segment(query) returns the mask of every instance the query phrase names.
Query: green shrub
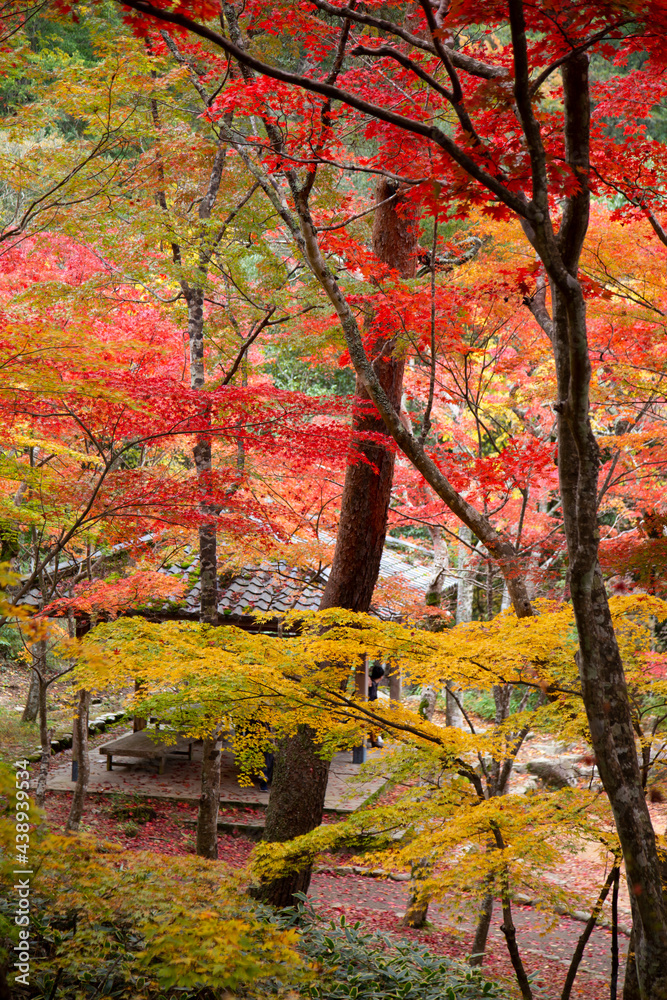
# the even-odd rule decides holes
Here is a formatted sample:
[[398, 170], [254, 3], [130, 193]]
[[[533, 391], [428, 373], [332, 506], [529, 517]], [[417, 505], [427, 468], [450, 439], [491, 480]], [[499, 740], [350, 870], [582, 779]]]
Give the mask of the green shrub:
[[305, 987], [305, 995], [314, 1000], [486, 1000], [507, 1000], [507, 995], [495, 984], [484, 977], [480, 970], [430, 952], [413, 941], [396, 941], [383, 934], [364, 932], [357, 923], [350, 926], [342, 916], [339, 923], [320, 921], [304, 895], [302, 905], [283, 911], [283, 919], [289, 924], [298, 924], [302, 934], [300, 949], [321, 971], [317, 982]]
[[[485, 721], [495, 722], [496, 708], [492, 690], [466, 690], [464, 694], [464, 707], [477, 715]], [[510, 710], [513, 712], [517, 711], [523, 696], [523, 689], [511, 691], [510, 702]], [[535, 708], [539, 700], [539, 692], [531, 694], [525, 707], [528, 711]]]

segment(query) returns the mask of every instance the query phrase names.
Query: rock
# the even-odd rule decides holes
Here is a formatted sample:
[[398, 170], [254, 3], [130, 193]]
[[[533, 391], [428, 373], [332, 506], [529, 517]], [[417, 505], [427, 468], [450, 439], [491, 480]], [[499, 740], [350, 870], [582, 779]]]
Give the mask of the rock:
[[522, 786], [515, 789], [511, 789], [511, 793], [521, 795], [530, 794], [538, 790], [538, 780], [534, 777], [530, 777]]
[[421, 698], [418, 709], [419, 716], [428, 721], [432, 721], [433, 715], [435, 711], [437, 698], [437, 693], [434, 688], [430, 686], [426, 686], [422, 690]]
[[540, 780], [545, 786], [559, 789], [576, 786], [579, 779], [579, 773], [573, 763], [566, 763], [563, 759], [554, 761], [543, 759], [530, 760], [526, 765], [526, 770]]

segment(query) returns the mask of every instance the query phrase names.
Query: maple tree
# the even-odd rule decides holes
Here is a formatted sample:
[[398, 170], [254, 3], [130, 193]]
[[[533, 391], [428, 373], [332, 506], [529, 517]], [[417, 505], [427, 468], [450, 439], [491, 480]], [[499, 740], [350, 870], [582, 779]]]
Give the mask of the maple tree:
[[[227, 439], [252, 456], [261, 438], [273, 454], [284, 453], [287, 439], [295, 462], [314, 450], [307, 437], [321, 445], [327, 421], [319, 402], [283, 392], [281, 405], [272, 390], [264, 397], [269, 409], [263, 409], [259, 386], [237, 390], [221, 386], [209, 393], [204, 414], [196, 396], [180, 384], [181, 355], [165, 351], [165, 336], [157, 349], [153, 344], [160, 330], [173, 339], [175, 331], [153, 310], [119, 307], [112, 318], [132, 320], [131, 334], [119, 337], [119, 328], [98, 318], [99, 354], [88, 358], [85, 376], [77, 350], [80, 334], [63, 296], [62, 313], [52, 313], [49, 327], [35, 304], [26, 315], [26, 291], [19, 307], [11, 302], [11, 280], [7, 291], [6, 381], [3, 393], [3, 424], [8, 452], [3, 470], [6, 487], [3, 514], [6, 541], [14, 540], [17, 563], [30, 567], [13, 594], [19, 604], [28, 594], [39, 606], [59, 610], [53, 599], [69, 592], [70, 602], [60, 600], [63, 611], [106, 616], [119, 608], [142, 603], [154, 606], [176, 599], [184, 587], [162, 574], [140, 568], [126, 581], [102, 589], [92, 576], [108, 562], [111, 569], [139, 553], [150, 566], [169, 543], [175, 529], [198, 528], [203, 491], [183, 460], [182, 443], [207, 426], [224, 450]], [[293, 513], [273, 495], [262, 499], [234, 457], [205, 482], [204, 503], [216, 506], [215, 529], [237, 539], [250, 523], [256, 537], [279, 538]], [[54, 256], [68, 246], [65, 242], [45, 255], [39, 244], [23, 245], [19, 252], [3, 257], [7, 275], [15, 275], [17, 263], [51, 267], [62, 281]], [[87, 701], [83, 696], [77, 713], [81, 762], [71, 824], [77, 826], [86, 783], [85, 721]], [[93, 280], [99, 275], [92, 259], [70, 254], [70, 280], [77, 289], [88, 264]], [[330, 455], [347, 444], [347, 434], [333, 419]], [[32, 672], [40, 680], [44, 675], [43, 641]], [[39, 316], [44, 336], [35, 362], [36, 341], [32, 333]], [[305, 432], [300, 444], [288, 426], [294, 418]], [[48, 758], [49, 741], [44, 712], [40, 710], [42, 736]], [[137, 319], [146, 323], [143, 343]], [[27, 357], [21, 353], [29, 339], [32, 347]], [[277, 424], [287, 433], [282, 442]], [[120, 374], [130, 363], [131, 374]]]
[[[299, 612], [285, 617], [283, 635], [272, 637], [233, 628], [178, 623], [152, 624], [129, 618], [98, 627], [79, 647], [79, 678], [89, 688], [123, 685], [140, 663], [144, 683], [136, 710], [171, 718], [180, 730], [199, 736], [219, 725], [220, 714], [243, 735], [251, 718], [269, 720], [281, 735], [309, 725], [327, 758], [339, 746], [349, 746], [372, 720], [391, 735], [396, 748], [374, 765], [397, 791], [387, 802], [359, 812], [343, 823], [327, 824], [281, 845], [267, 843], [257, 851], [255, 873], [273, 881], [291, 870], [307, 868], [318, 853], [340, 846], [369, 846], [377, 863], [391, 870], [414, 863], [426, 854], [431, 861], [428, 877], [420, 879], [419, 894], [440, 898], [455, 889], [482, 898], [490, 893], [500, 895], [508, 945], [525, 996], [530, 996], [512, 918], [510, 893], [528, 887], [548, 906], [564, 905], [563, 889], [549, 881], [549, 867], [561, 859], [569, 841], [599, 843], [606, 852], [619, 850], [611, 829], [608, 802], [589, 788], [502, 798], [498, 773], [505, 783], [521, 743], [520, 731], [532, 728], [578, 741], [588, 732], [573, 656], [576, 646], [572, 609], [556, 603], [540, 605], [536, 616], [521, 620], [509, 611], [493, 620], [435, 633], [336, 609], [310, 614]], [[396, 703], [371, 705], [355, 696], [355, 667], [361, 655], [397, 660], [411, 680], [443, 686], [445, 676], [465, 687], [514, 686], [547, 694], [494, 729], [479, 730], [468, 720], [470, 732], [436, 726]], [[631, 684], [642, 692], [634, 701], [636, 726], [666, 702], [665, 671], [652, 652], [651, 618], [665, 613], [664, 603], [654, 597], [613, 598], [612, 610]], [[236, 736], [236, 752], [247, 781], [261, 763], [264, 741]], [[649, 767], [661, 767], [660, 735], [642, 733], [647, 778]], [[470, 765], [476, 755], [481, 769]]]
[[[513, 0], [506, 5], [440, 11], [423, 2], [417, 15], [427, 40], [372, 15], [318, 2], [303, 12], [304, 31], [317, 22], [318, 36], [310, 36], [321, 52], [327, 28], [316, 12], [369, 26], [399, 45], [377, 45], [371, 34], [353, 53], [369, 60], [362, 79], [351, 70], [344, 87], [276, 66], [247, 52], [226, 37], [188, 18], [189, 5], [172, 11], [138, 0], [124, 4], [145, 19], [147, 15], [187, 28], [213, 42], [241, 64], [282, 83], [281, 95], [318, 95], [364, 116], [381, 140], [382, 156], [399, 140], [411, 149], [412, 163], [436, 181], [436, 190], [483, 203], [489, 211], [517, 216], [550, 284], [551, 314], [539, 292], [528, 303], [552, 341], [556, 368], [560, 490], [570, 562], [570, 591], [577, 621], [580, 670], [591, 731], [621, 840], [630, 881], [637, 888], [633, 899], [639, 985], [642, 996], [665, 996], [664, 970], [667, 965], [667, 928], [655, 839], [642, 791], [623, 670], [598, 561], [597, 503], [599, 451], [590, 422], [589, 404], [591, 372], [586, 314], [586, 290], [577, 273], [589, 221], [591, 149], [597, 136], [591, 130], [587, 51], [600, 42], [618, 59], [611, 41], [629, 51], [643, 44], [660, 64], [656, 43], [663, 26], [656, 6], [631, 5], [612, 14], [603, 3], [582, 13], [569, 9], [558, 14]], [[355, 317], [343, 292], [324, 260], [306, 202], [294, 196], [295, 220], [290, 224], [294, 239], [336, 308], [352, 359], [395, 439], [433, 487], [498, 557], [518, 614], [530, 613], [529, 601], [514, 572], [516, 558], [511, 543], [493, 533], [450, 484], [418, 439], [406, 429], [372, 371]], [[454, 135], [422, 117], [423, 101], [414, 100], [421, 113], [406, 116], [386, 104], [386, 74], [373, 72], [386, 59], [409, 90], [437, 101], [453, 115]], [[451, 43], [458, 28], [494, 24], [508, 28], [509, 40], [494, 60], [482, 59], [473, 38], [459, 55]], [[554, 70], [560, 70], [557, 108], [542, 108], [544, 91], [555, 91]], [[446, 73], [450, 86], [444, 86], [432, 74], [437, 65]], [[479, 96], [486, 91], [494, 94], [489, 110]], [[510, 140], [503, 147], [498, 140], [499, 130]], [[419, 155], [416, 139], [426, 140]]]
[[[646, 34], [642, 6], [613, 11], [596, 4], [590, 17], [571, 10], [554, 14], [530, 7], [527, 43], [521, 3], [437, 12], [427, 6], [378, 11], [317, 3], [303, 7], [246, 8], [241, 18], [225, 4], [227, 36], [184, 20], [187, 13], [218, 15], [192, 3], [161, 14], [204, 35], [204, 44], [148, 33], [147, 43], [122, 37], [127, 69], [113, 113], [125, 117], [138, 85], [148, 114], [123, 134], [128, 151], [152, 119], [149, 153], [130, 157], [112, 194], [115, 224], [100, 220], [92, 186], [86, 191], [94, 210], [59, 215], [66, 229], [104, 254], [103, 280], [121, 302], [142, 287], [155, 302], [181, 292], [196, 323], [197, 363], [204, 363], [203, 321], [217, 337], [213, 301], [245, 271], [236, 231], [222, 254], [201, 264], [213, 229], [200, 214], [193, 226], [187, 163], [208, 171], [216, 147], [226, 155], [225, 211], [236, 211], [250, 190], [250, 241], [264, 256], [258, 290], [279, 272], [298, 273], [299, 281], [277, 279], [287, 300], [298, 288], [299, 308], [291, 312], [291, 329], [304, 330], [297, 314], [316, 294], [297, 257], [301, 253], [332, 303], [347, 340], [347, 355], [398, 444], [419, 472], [399, 463], [393, 522], [436, 522], [457, 533], [459, 517], [474, 534], [472, 563], [496, 559], [518, 615], [531, 615], [533, 596], [546, 587], [574, 600], [580, 634], [583, 677], [599, 668], [612, 696], [592, 680], [586, 698], [605, 782], [613, 802], [628, 861], [636, 832], [618, 804], [630, 787], [641, 822], [640, 841], [652, 859], [646, 873], [629, 871], [633, 886], [646, 886], [635, 902], [643, 995], [661, 954], [664, 920], [659, 919], [659, 880], [638, 770], [617, 760], [634, 760], [635, 744], [597, 560], [595, 493], [601, 493], [601, 563], [619, 591], [634, 586], [630, 573], [642, 571], [651, 591], [661, 587], [663, 459], [660, 430], [663, 358], [655, 333], [662, 307], [660, 231], [661, 147], [635, 130], [620, 143], [609, 116], [649, 109], [662, 92], [655, 88], [660, 20]], [[397, 281], [368, 249], [367, 202], [349, 182], [351, 170], [388, 172], [409, 212], [424, 215], [414, 281]], [[163, 521], [167, 485], [173, 519], [202, 531], [202, 477], [180, 476], [177, 502], [172, 478], [112, 471], [128, 505], [124, 523], [136, 534]], [[617, 64], [645, 45], [652, 57], [643, 69], [594, 84], [590, 186], [593, 196], [613, 190], [625, 199], [612, 214], [603, 202], [587, 204], [586, 50], [596, 47]], [[188, 436], [209, 434], [197, 398], [142, 372], [113, 388], [130, 396], [142, 422], [155, 397], [189, 414]], [[371, 366], [374, 345], [394, 329], [400, 319], [399, 349], [408, 357], [405, 400], [387, 399]], [[114, 53], [111, 46], [73, 98], [58, 81], [57, 99], [86, 114], [109, 88]], [[236, 309], [232, 355], [257, 331], [270, 308], [241, 302], [253, 284], [243, 279]], [[182, 92], [185, 81], [205, 91], [208, 115], [171, 117], [164, 111], [165, 95]], [[306, 77], [285, 69], [290, 51], [276, 61], [274, 44], [294, 33], [298, 22], [311, 63]], [[238, 425], [230, 419], [224, 432], [230, 447], [222, 493], [240, 502], [230, 450], [240, 451]], [[556, 500], [553, 421], [549, 403], [557, 399], [562, 515]], [[211, 46], [220, 45], [236, 61], [218, 97], [205, 90], [228, 71]], [[258, 195], [267, 197], [272, 213], [266, 241], [257, 236]], [[336, 356], [336, 328], [315, 314], [307, 322], [326, 331], [328, 357]], [[113, 538], [114, 520], [97, 505], [99, 537]], [[228, 522], [230, 536], [247, 530], [249, 506]], [[111, 588], [94, 596], [98, 608], [125, 600]], [[587, 427], [589, 399], [592, 425], [604, 450], [600, 467]], [[225, 276], [215, 290], [206, 268], [216, 260]], [[90, 372], [72, 367], [67, 379], [91, 382]], [[568, 374], [566, 342], [581, 361]], [[116, 355], [106, 358], [101, 383], [118, 363]], [[497, 611], [491, 576], [486, 613]], [[568, 578], [564, 578], [564, 529], [569, 547]], [[258, 140], [253, 119], [266, 125], [266, 140]], [[140, 15], [159, 12], [147, 4], [137, 3]], [[346, 140], [362, 129], [365, 145]], [[620, 732], [626, 751], [613, 757]], [[65, 500], [85, 494], [69, 485]], [[182, 453], [175, 449], [166, 460], [178, 464]], [[556, 346], [557, 385], [550, 355]], [[187, 247], [179, 264], [173, 247]], [[529, 309], [517, 319], [521, 297]], [[588, 355], [595, 365], [589, 387]], [[57, 431], [72, 446], [65, 425]], [[424, 491], [422, 475], [438, 498]], [[447, 228], [457, 213], [467, 218]], [[613, 718], [624, 724], [611, 735]]]

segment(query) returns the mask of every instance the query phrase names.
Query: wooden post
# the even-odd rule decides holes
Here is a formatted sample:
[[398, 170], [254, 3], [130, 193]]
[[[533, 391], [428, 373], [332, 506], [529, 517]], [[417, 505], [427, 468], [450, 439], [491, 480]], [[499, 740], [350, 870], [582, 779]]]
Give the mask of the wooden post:
[[[147, 719], [144, 717], [135, 716], [133, 719], [133, 732], [139, 732], [143, 730], [147, 727]], [[141, 687], [141, 682], [137, 679], [135, 679], [135, 693], [139, 691]]]

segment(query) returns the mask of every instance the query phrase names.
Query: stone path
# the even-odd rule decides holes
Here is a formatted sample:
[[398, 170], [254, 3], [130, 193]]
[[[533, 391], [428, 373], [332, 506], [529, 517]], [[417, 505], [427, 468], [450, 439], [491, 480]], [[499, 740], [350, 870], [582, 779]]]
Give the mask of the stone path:
[[[99, 753], [99, 748], [89, 752], [90, 768], [88, 793], [122, 793], [184, 801], [199, 800], [200, 791], [201, 747], [194, 745], [193, 760], [171, 757], [166, 760], [164, 773], [160, 775], [154, 762], [114, 756], [112, 771], [106, 771], [106, 756]], [[360, 784], [354, 780], [359, 771], [359, 766], [352, 764], [352, 751], [337, 754], [331, 764], [325, 806], [326, 810], [349, 814], [360, 807], [367, 798], [381, 786], [382, 779]], [[226, 749], [222, 754], [221, 777], [221, 803], [233, 805], [267, 806], [270, 792], [261, 792], [257, 787], [240, 786], [233, 754]], [[71, 763], [67, 762], [50, 771], [47, 788], [56, 792], [72, 791], [74, 786], [71, 776]], [[370, 756], [379, 751], [368, 751]]]

